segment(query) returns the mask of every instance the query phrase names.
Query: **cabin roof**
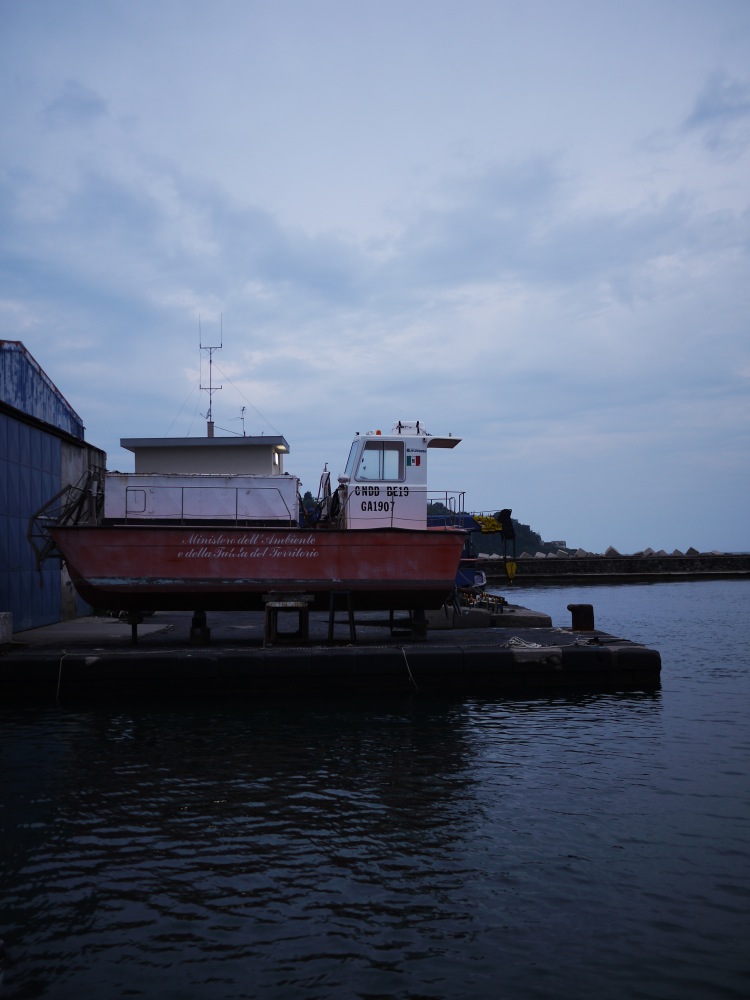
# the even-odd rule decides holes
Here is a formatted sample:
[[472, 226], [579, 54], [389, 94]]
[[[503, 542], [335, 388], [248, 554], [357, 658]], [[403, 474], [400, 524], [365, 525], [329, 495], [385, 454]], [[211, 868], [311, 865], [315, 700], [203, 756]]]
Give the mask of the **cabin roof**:
[[167, 448], [171, 449], [188, 448], [256, 447], [272, 448], [278, 451], [288, 453], [290, 449], [288, 443], [282, 435], [261, 435], [257, 436], [206, 437], [170, 438], [127, 438], [120, 439], [120, 445], [123, 449], [133, 451], [147, 449]]

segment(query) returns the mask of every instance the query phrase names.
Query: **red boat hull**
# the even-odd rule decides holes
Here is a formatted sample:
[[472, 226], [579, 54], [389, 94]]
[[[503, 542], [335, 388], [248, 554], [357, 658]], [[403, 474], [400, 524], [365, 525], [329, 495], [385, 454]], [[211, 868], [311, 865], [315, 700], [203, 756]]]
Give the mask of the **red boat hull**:
[[306, 530], [298, 528], [259, 528], [116, 525], [53, 526], [48, 530], [66, 563], [71, 579], [82, 598], [95, 608], [140, 611], [163, 610], [234, 610], [263, 608], [263, 595], [274, 593], [314, 595], [313, 607], [328, 609], [330, 593], [350, 592], [355, 609], [427, 609], [440, 607], [452, 591], [466, 533], [455, 529]]

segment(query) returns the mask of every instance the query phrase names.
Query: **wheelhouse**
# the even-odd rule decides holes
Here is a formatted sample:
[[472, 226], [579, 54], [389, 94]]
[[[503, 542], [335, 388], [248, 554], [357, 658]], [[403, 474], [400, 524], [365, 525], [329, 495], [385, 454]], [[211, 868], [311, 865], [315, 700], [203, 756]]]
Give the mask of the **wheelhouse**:
[[419, 422], [403, 422], [399, 421], [388, 436], [377, 430], [355, 438], [351, 447], [345, 471], [339, 478], [339, 490], [347, 528], [364, 529], [377, 527], [426, 528], [428, 507], [427, 474], [427, 455], [431, 448], [453, 448], [460, 443], [460, 438], [431, 436]]

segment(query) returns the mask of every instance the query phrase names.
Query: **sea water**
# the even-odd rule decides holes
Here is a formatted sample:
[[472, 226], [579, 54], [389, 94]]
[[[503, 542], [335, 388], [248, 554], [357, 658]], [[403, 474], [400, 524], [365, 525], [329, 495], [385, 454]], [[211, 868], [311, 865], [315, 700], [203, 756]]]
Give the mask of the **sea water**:
[[526, 699], [505, 698], [264, 701], [173, 706], [126, 705], [0, 707], [0, 933], [5, 942], [3, 998], [332, 998], [726, 998], [750, 996], [750, 581], [711, 581], [644, 585], [538, 588], [504, 592], [511, 601], [550, 613], [555, 624], [570, 624], [569, 603], [592, 603], [598, 628], [657, 647], [663, 656], [662, 688], [657, 693]]

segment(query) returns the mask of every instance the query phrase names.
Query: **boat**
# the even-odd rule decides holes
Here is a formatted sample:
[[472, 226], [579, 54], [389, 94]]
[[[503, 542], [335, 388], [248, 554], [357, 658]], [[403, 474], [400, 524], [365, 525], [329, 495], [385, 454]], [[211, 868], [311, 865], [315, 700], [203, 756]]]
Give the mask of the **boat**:
[[[44, 539], [39, 556], [60, 555], [80, 596], [95, 609], [127, 611], [133, 619], [157, 610], [259, 610], [269, 599], [300, 598], [312, 609], [330, 610], [339, 597], [353, 610], [426, 610], [438, 608], [451, 599], [466, 537], [462, 526], [463, 494], [440, 494], [440, 503], [454, 515], [438, 526], [428, 526], [427, 458], [433, 448], [456, 448], [461, 438], [430, 435], [419, 421], [398, 421], [387, 435], [378, 430], [354, 436], [345, 468], [334, 490], [326, 464], [314, 503], [302, 503], [299, 479], [283, 471], [283, 457], [288, 448], [283, 437], [215, 438], [210, 424], [207, 438], [169, 439], [123, 439], [120, 444], [136, 453], [135, 473], [107, 472], [101, 482], [92, 476], [35, 514], [30, 539]], [[238, 468], [253, 465], [251, 473]]]

